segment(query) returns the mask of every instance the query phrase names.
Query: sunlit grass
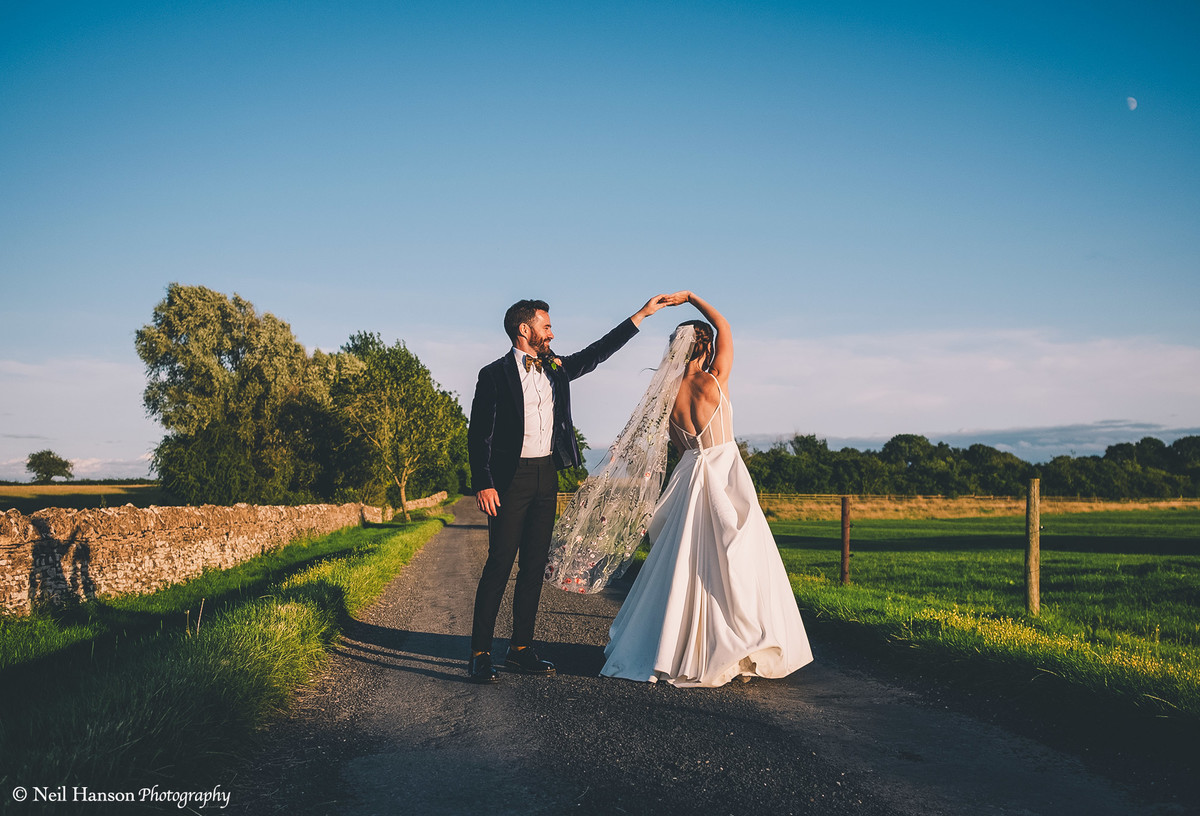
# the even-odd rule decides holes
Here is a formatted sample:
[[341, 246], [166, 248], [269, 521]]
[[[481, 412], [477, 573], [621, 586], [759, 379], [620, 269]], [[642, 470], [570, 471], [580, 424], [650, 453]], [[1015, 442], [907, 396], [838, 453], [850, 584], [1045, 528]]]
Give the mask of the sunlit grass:
[[175, 503], [158, 484], [82, 484], [67, 483], [40, 485], [30, 484], [0, 485], [0, 513], [13, 508], [27, 515], [48, 507], [56, 507], [80, 509], [88, 508], [117, 507], [130, 504], [140, 507], [147, 507], [151, 505], [174, 505]]
[[230, 604], [238, 604], [263, 594], [272, 584], [313, 563], [371, 547], [373, 543], [396, 532], [390, 527], [351, 528], [279, 548], [228, 569], [207, 569], [197, 577], [150, 594], [111, 596], [57, 610], [40, 610], [29, 616], [0, 616], [0, 670], [48, 657], [76, 645], [95, 643], [101, 650], [120, 640], [128, 642], [150, 632], [179, 631], [206, 615], [210, 618]]
[[801, 607], [818, 618], [852, 624], [890, 641], [937, 650], [954, 659], [997, 661], [1033, 674], [1050, 673], [1097, 694], [1118, 696], [1156, 711], [1200, 716], [1200, 512], [1191, 510], [1109, 512], [1043, 517], [1041, 563], [1042, 615], [1026, 615], [1023, 578], [1024, 520], [1012, 518], [861, 520], [852, 529], [851, 587], [840, 586], [840, 525], [832, 522], [777, 522], [772, 525]]

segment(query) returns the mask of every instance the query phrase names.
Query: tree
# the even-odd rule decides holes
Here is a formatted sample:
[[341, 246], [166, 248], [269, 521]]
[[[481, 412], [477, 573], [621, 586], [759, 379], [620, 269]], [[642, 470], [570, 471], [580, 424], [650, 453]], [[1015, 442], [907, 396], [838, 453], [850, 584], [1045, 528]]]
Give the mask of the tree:
[[329, 460], [321, 451], [336, 448], [343, 433], [328, 390], [342, 362], [337, 355], [308, 354], [296, 340], [287, 324], [268, 313], [258, 314], [252, 304], [235, 294], [230, 297], [203, 287], [171, 283], [164, 299], [155, 308], [152, 322], [135, 333], [135, 348], [146, 366], [148, 381], [143, 400], [149, 414], [161, 422], [168, 433], [155, 452], [154, 463], [165, 488], [190, 503], [279, 502], [310, 500], [315, 494], [326, 493], [337, 480], [328, 476]]
[[1175, 462], [1175, 467], [1178, 472], [1184, 472], [1191, 469], [1200, 468], [1200, 436], [1186, 436], [1178, 439], [1170, 445], [1171, 456]]
[[832, 454], [825, 439], [819, 439], [814, 435], [797, 435], [789, 442], [797, 461], [794, 470], [793, 490], [799, 493], [827, 493], [834, 489], [832, 482], [833, 477]]
[[1019, 496], [1027, 488], [1028, 480], [1034, 476], [1034, 468], [1013, 454], [1001, 451], [993, 447], [978, 443], [970, 446], [963, 455], [969, 470], [973, 493], [981, 493], [987, 495]]
[[29, 455], [26, 462], [26, 470], [34, 475], [34, 482], [38, 484], [49, 484], [55, 476], [68, 479], [72, 477], [72, 466], [70, 462], [59, 456], [51, 450], [47, 449]]
[[1173, 464], [1173, 471], [1189, 480], [1190, 495], [1200, 495], [1200, 436], [1189, 436], [1179, 438], [1169, 446], [1170, 457]]
[[459, 444], [466, 432], [466, 419], [454, 395], [439, 388], [427, 369], [402, 341], [386, 347], [378, 334], [361, 332], [352, 336], [342, 350], [361, 362], [363, 368], [353, 375], [347, 372], [338, 378], [334, 390], [336, 403], [346, 417], [350, 433], [373, 448], [376, 476], [391, 482], [405, 519], [409, 518], [407, 506], [410, 480], [421, 471], [456, 472], [451, 453], [466, 447]]
[[767, 450], [752, 454], [746, 463], [754, 483], [760, 492], [773, 493], [796, 492], [796, 485], [799, 480], [797, 457], [781, 442]]
[[233, 420], [244, 439], [264, 432], [303, 379], [308, 360], [304, 348], [296, 341], [288, 325], [268, 313], [257, 315], [253, 305], [236, 294], [230, 297], [203, 287], [171, 283], [166, 298], [155, 307], [152, 324], [143, 327], [135, 333], [135, 348], [146, 366], [149, 380], [143, 396], [147, 411], [172, 432], [194, 434], [213, 422]]
[[909, 470], [922, 464], [934, 454], [934, 447], [925, 436], [909, 434], [901, 434], [893, 437], [883, 446], [880, 452], [880, 457], [885, 463], [902, 467]]
[[844, 494], [875, 494], [886, 493], [890, 491], [889, 470], [875, 453], [847, 447], [838, 452], [834, 461], [834, 478], [837, 492]]
[[1119, 443], [1114, 445], [1108, 446], [1104, 455], [1104, 459], [1118, 464], [1133, 463], [1137, 463], [1137, 447], [1132, 443]]
[[1151, 437], [1143, 437], [1135, 446], [1137, 463], [1142, 466], [1162, 470], [1170, 470], [1172, 463], [1172, 457], [1166, 444], [1157, 438]]
[[169, 493], [191, 504], [230, 505], [265, 494], [264, 480], [252, 465], [252, 457], [241, 439], [227, 423], [212, 422], [195, 434], [168, 434], [155, 449], [152, 462], [163, 486]]

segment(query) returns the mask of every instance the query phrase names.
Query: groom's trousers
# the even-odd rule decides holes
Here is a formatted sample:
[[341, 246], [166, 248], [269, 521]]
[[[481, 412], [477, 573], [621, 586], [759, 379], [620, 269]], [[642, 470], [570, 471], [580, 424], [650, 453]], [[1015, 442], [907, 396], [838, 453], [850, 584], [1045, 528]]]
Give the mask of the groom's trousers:
[[556, 470], [551, 456], [532, 459], [520, 459], [510, 487], [499, 494], [500, 504], [496, 516], [488, 518], [489, 545], [488, 554], [476, 594], [472, 635], [472, 652], [491, 651], [496, 620], [513, 564], [516, 559], [518, 570], [513, 599], [513, 625], [510, 645], [527, 646], [532, 644], [535, 620], [541, 592], [556, 508], [558, 484]]

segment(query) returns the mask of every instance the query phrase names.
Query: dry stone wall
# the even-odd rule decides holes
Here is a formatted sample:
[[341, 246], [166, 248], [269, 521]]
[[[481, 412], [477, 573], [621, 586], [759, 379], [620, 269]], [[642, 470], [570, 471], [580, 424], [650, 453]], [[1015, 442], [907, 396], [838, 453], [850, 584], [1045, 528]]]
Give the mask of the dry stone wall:
[[[423, 509], [437, 506], [448, 499], [448, 494], [445, 490], [422, 499], [415, 500], [407, 502], [407, 506], [408, 510]], [[390, 508], [384, 508], [384, 514], [394, 514], [394, 511]]]
[[360, 504], [337, 505], [275, 506], [125, 507], [82, 510], [49, 508], [26, 516], [12, 509], [0, 515], [0, 612], [26, 615], [36, 603], [59, 603], [72, 597], [85, 600], [105, 595], [151, 592], [198, 575], [206, 568], [228, 568], [257, 555], [306, 536], [321, 535], [366, 521], [381, 522], [384, 510]]

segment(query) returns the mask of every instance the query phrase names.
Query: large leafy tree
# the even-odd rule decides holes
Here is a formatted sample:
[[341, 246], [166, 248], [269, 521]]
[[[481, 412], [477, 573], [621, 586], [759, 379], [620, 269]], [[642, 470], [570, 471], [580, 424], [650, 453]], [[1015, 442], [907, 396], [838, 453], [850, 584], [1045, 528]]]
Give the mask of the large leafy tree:
[[135, 346], [147, 369], [148, 382], [143, 400], [149, 414], [161, 422], [169, 433], [155, 451], [155, 466], [165, 487], [189, 502], [226, 504], [239, 501], [272, 503], [312, 499], [314, 492], [327, 493], [334, 481], [322, 475], [327, 466], [318, 449], [336, 447], [338, 422], [328, 390], [340, 365], [335, 356], [315, 354], [311, 359], [284, 322], [269, 313], [258, 313], [249, 301], [201, 287], [172, 283], [154, 311], [152, 322], [136, 332]]
[[[458, 473], [465, 450], [466, 419], [454, 395], [440, 389], [428, 370], [401, 340], [390, 346], [385, 345], [378, 334], [362, 332], [352, 336], [342, 350], [361, 362], [361, 369], [343, 371], [334, 388], [335, 401], [346, 418], [349, 432], [372, 449], [376, 478], [390, 485], [389, 494], [408, 519], [408, 494], [415, 480], [423, 478], [431, 488], [438, 475]], [[443, 485], [448, 489], [458, 488], [457, 479], [454, 484]]]
[[246, 436], [266, 431], [303, 379], [309, 359], [287, 325], [269, 313], [258, 314], [251, 303], [235, 294], [231, 297], [203, 287], [171, 283], [166, 296], [154, 309], [152, 323], [137, 331], [134, 344], [147, 369], [149, 381], [143, 396], [147, 411], [173, 433], [195, 434], [214, 422], [232, 420]]
[[47, 449], [28, 455], [26, 463], [26, 470], [33, 474], [35, 483], [42, 484], [49, 484], [54, 477], [72, 478], [73, 473], [71, 463], [51, 450]]

